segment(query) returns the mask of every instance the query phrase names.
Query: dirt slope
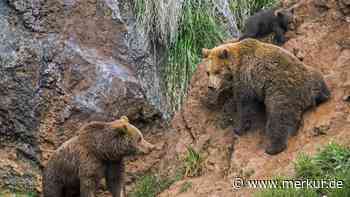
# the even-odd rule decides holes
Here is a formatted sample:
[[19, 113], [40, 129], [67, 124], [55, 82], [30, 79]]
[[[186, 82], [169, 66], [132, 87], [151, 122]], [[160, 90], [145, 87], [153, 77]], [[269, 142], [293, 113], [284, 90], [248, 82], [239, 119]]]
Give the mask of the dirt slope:
[[[264, 153], [265, 142], [263, 129], [264, 119], [257, 119], [257, 128], [253, 129], [246, 135], [239, 138], [233, 134], [232, 130], [234, 122], [234, 110], [229, 101], [222, 108], [210, 109], [202, 102], [206, 97], [206, 83], [207, 79], [204, 66], [200, 64], [193, 78], [188, 98], [182, 110], [176, 114], [172, 122], [174, 131], [168, 143], [168, 150], [167, 157], [163, 162], [164, 170], [170, 172], [180, 164], [173, 159], [184, 154], [187, 146], [193, 146], [204, 158], [202, 176], [195, 178], [187, 178], [172, 185], [169, 190], [163, 192], [160, 196], [165, 197], [175, 196], [188, 197], [206, 196], [215, 197], [252, 196], [252, 190], [247, 189], [233, 190], [231, 186], [233, 177], [242, 176], [252, 179], [267, 179], [277, 175], [286, 175], [293, 174], [293, 161], [300, 152], [311, 153], [331, 141], [335, 141], [346, 144], [350, 144], [350, 103], [348, 102], [350, 93], [350, 16], [345, 16], [346, 8], [336, 0], [329, 1], [304, 0], [296, 10], [297, 21], [296, 30], [288, 33], [289, 39], [283, 47], [292, 52], [307, 64], [321, 70], [332, 93], [332, 97], [330, 101], [313, 110], [308, 111], [304, 116], [303, 126], [301, 127], [297, 136], [290, 138], [287, 150], [276, 156], [270, 156]], [[179, 193], [185, 182], [191, 182], [192, 186], [188, 191]]]

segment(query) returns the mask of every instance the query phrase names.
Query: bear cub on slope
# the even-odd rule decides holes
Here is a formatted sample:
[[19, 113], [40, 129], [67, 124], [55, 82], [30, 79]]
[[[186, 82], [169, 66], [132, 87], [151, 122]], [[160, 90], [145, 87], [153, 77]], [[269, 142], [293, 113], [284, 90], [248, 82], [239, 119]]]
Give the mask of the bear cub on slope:
[[248, 38], [261, 38], [273, 32], [275, 33], [274, 39], [277, 44], [282, 45], [286, 40], [284, 35], [288, 30], [289, 25], [293, 20], [293, 9], [269, 9], [265, 10], [261, 10], [248, 18], [245, 24], [245, 29], [243, 35], [238, 39], [241, 40]]
[[203, 49], [204, 64], [206, 64], [208, 77], [209, 77], [208, 90], [211, 95], [218, 95], [225, 91], [232, 91], [239, 118], [238, 127], [233, 130], [240, 135], [251, 128], [252, 121], [251, 118], [256, 109], [256, 103], [264, 104], [267, 117], [266, 130], [270, 142], [265, 152], [272, 155], [279, 153], [287, 147], [288, 136], [296, 134], [302, 119], [302, 115], [304, 111], [325, 101], [330, 98], [330, 92], [323, 78], [322, 74], [311, 67], [306, 66], [294, 56], [284, 49], [271, 44], [264, 43], [253, 39], [246, 39], [239, 42], [221, 45], [212, 49]]
[[147, 153], [154, 149], [154, 146], [146, 141], [139, 129], [130, 124], [127, 117], [123, 116], [119, 119], [111, 122], [92, 122], [82, 127], [76, 136], [62, 144], [55, 152], [49, 160], [43, 176], [43, 191], [44, 197], [52, 197], [73, 196], [94, 197], [100, 180], [105, 177], [106, 179], [108, 190], [112, 193], [113, 197], [120, 197], [122, 192], [123, 176], [124, 167], [123, 158], [130, 155], [140, 152]]

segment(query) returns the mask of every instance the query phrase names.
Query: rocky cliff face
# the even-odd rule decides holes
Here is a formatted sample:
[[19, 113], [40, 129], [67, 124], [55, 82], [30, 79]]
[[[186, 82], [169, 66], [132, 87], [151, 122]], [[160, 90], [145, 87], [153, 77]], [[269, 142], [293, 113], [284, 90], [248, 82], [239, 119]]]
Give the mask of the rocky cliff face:
[[160, 120], [165, 108], [163, 102], [158, 69], [155, 63], [156, 60], [149, 51], [148, 41], [137, 29], [130, 1], [91, 0], [87, 1], [69, 0], [1, 0], [0, 5], [0, 155], [0, 188], [12, 190], [33, 191], [40, 190], [40, 169], [55, 148], [72, 136], [81, 125], [91, 120], [111, 120], [125, 114], [142, 129], [151, 121]]

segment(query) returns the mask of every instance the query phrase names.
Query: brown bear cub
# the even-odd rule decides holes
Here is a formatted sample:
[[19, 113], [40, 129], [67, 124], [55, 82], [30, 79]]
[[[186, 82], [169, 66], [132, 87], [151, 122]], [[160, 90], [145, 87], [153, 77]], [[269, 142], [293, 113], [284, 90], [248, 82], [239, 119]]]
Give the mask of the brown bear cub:
[[284, 34], [288, 31], [289, 24], [293, 21], [293, 8], [289, 9], [282, 9], [270, 8], [272, 9], [262, 10], [256, 13], [248, 18], [245, 24], [245, 29], [243, 35], [238, 39], [241, 40], [248, 38], [261, 38], [273, 32], [276, 34], [274, 38], [276, 43], [280, 45], [286, 41]]
[[112, 122], [92, 122], [82, 127], [76, 136], [62, 144], [55, 152], [49, 160], [43, 176], [43, 191], [44, 197], [80, 196], [85, 197], [94, 197], [100, 180], [105, 177], [106, 179], [108, 190], [112, 193], [113, 197], [120, 197], [121, 195], [124, 167], [123, 158], [134, 154], [138, 152], [148, 153], [155, 147], [146, 141], [139, 129], [129, 123], [128, 118], [124, 116]]
[[218, 95], [224, 91], [232, 91], [239, 116], [239, 122], [237, 127], [233, 130], [239, 135], [250, 129], [252, 123], [251, 116], [252, 112], [256, 109], [257, 103], [264, 104], [267, 118], [266, 129], [270, 142], [265, 152], [269, 154], [277, 154], [284, 150], [287, 146], [288, 135], [296, 134], [302, 119], [303, 112], [309, 108], [317, 105], [329, 99], [330, 92], [323, 78], [322, 74], [311, 67], [306, 66], [294, 56], [286, 50], [274, 45], [261, 42], [254, 39], [246, 39], [239, 42], [221, 45], [212, 49], [203, 49], [204, 62], [207, 67], [207, 73], [209, 77], [208, 90], [211, 95]]

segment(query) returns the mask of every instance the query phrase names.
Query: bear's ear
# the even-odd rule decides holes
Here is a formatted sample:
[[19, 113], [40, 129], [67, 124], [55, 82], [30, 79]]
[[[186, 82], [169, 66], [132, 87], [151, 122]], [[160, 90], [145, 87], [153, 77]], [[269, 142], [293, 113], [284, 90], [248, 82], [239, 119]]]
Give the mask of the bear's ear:
[[295, 8], [293, 7], [288, 11], [292, 14], [294, 14]]
[[219, 54], [219, 58], [222, 59], [228, 59], [229, 55], [229, 53], [227, 49], [223, 49]]
[[125, 124], [124, 127], [120, 128], [120, 130], [122, 133], [122, 134], [134, 139], [138, 139], [139, 137], [143, 138], [143, 136], [140, 130], [131, 124]]
[[210, 49], [204, 48], [202, 50], [202, 56], [203, 58], [207, 58], [208, 57], [210, 53]]
[[128, 127], [128, 123], [129, 124], [127, 119], [126, 119], [123, 117], [121, 117], [121, 118], [110, 123], [109, 124], [112, 129], [114, 129], [119, 132], [124, 132], [124, 129], [126, 133]]
[[126, 122], [129, 122], [129, 120], [127, 116], [121, 116], [120, 120], [122, 120]]
[[278, 9], [274, 12], [274, 16], [281, 17], [283, 17], [284, 13], [283, 15], [283, 9]]

